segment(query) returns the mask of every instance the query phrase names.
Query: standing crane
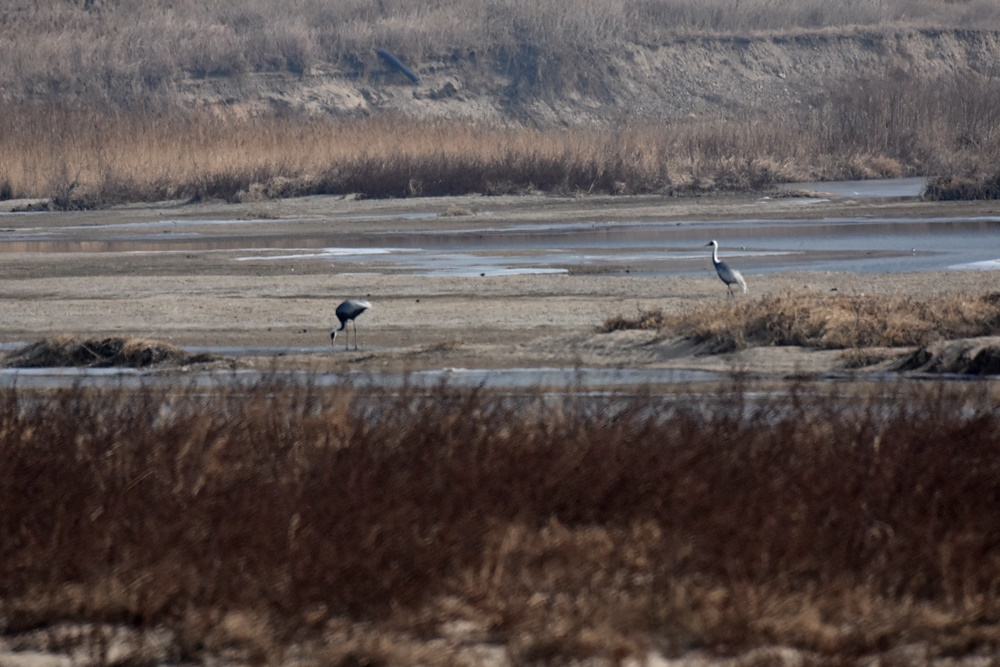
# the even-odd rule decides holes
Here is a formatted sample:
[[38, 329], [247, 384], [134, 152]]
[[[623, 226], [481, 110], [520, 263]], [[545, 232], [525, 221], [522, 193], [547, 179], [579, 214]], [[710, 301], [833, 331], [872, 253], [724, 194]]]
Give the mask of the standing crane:
[[720, 279], [726, 284], [729, 291], [729, 297], [734, 297], [732, 285], [737, 284], [742, 288], [743, 293], [747, 293], [747, 286], [740, 272], [734, 269], [724, 262], [718, 259], [718, 241], [712, 240], [704, 247], [713, 247], [712, 261], [715, 268]]
[[[354, 349], [358, 349], [358, 339], [356, 322], [356, 318], [364, 312], [372, 307], [371, 303], [365, 300], [353, 299], [347, 299], [340, 304], [336, 309], [335, 313], [340, 323], [340, 329], [330, 329], [331, 345], [335, 341], [338, 333], [347, 327], [348, 322], [354, 322], [355, 342]], [[345, 336], [345, 350], [348, 349], [350, 329]]]

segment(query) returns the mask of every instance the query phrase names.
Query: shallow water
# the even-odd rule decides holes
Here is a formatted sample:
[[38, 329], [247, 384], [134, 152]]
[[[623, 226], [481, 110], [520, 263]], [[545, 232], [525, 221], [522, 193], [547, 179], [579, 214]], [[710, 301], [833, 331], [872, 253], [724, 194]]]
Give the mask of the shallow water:
[[227, 387], [246, 387], [266, 380], [307, 383], [322, 387], [350, 386], [355, 387], [401, 387], [432, 388], [443, 384], [459, 388], [507, 389], [549, 388], [559, 390], [580, 390], [691, 384], [724, 380], [729, 375], [704, 371], [583, 368], [570, 369], [541, 367], [537, 368], [490, 369], [451, 368], [403, 373], [356, 372], [338, 373], [317, 373], [302, 371], [188, 371], [181, 374], [125, 368], [48, 368], [0, 369], [0, 388], [43, 389], [71, 387], [118, 387], [135, 388], [144, 386]]
[[720, 255], [748, 274], [801, 269], [865, 272], [890, 272], [1000, 269], [1000, 216], [996, 217], [915, 219], [849, 218], [782, 220], [749, 219], [720, 221], [649, 222], [548, 225], [505, 229], [353, 234], [356, 245], [338, 245], [339, 237], [277, 239], [231, 236], [222, 231], [212, 237], [180, 238], [158, 234], [135, 238], [88, 241], [60, 239], [55, 231], [29, 241], [25, 232], [0, 235], [0, 252], [16, 253], [235, 252], [233, 261], [257, 262], [325, 259], [343, 271], [373, 270], [414, 275], [464, 276], [597, 271], [612, 275], [658, 276], [701, 273], [711, 268], [705, 243], [712, 238], [720, 240]]
[[787, 192], [801, 192], [820, 193], [828, 195], [832, 198], [910, 198], [920, 196], [927, 181], [921, 177], [896, 179], [877, 179], [846, 181], [826, 181], [782, 184], [778, 186], [779, 190]]
[[[768, 219], [768, 212], [777, 200], [761, 197], [759, 217], [726, 220], [640, 221], [618, 220], [540, 224], [504, 224], [500, 216], [482, 211], [466, 229], [410, 230], [404, 223], [437, 215], [423, 212], [270, 220], [163, 220], [45, 228], [33, 226], [32, 213], [4, 217], [8, 226], [0, 232], [0, 253], [128, 253], [225, 252], [223, 261], [260, 262], [322, 259], [339, 272], [372, 272], [444, 276], [494, 276], [553, 273], [601, 273], [607, 275], [658, 276], [711, 273], [707, 240], [718, 239], [721, 256], [748, 275], [798, 269], [862, 272], [909, 272], [963, 270], [1000, 270], [1000, 216], [916, 218], [859, 217]], [[830, 197], [879, 198], [915, 198], [923, 186], [922, 178], [901, 180], [804, 183], [783, 186], [786, 190], [828, 192]], [[300, 231], [302, 221], [400, 220], [398, 231], [348, 232]], [[802, 199], [803, 205], [818, 200]]]
[[720, 240], [720, 254], [749, 274], [801, 269], [861, 272], [899, 272], [977, 269], [1000, 269], [1000, 216], [969, 218], [895, 219], [870, 217], [784, 220], [749, 219], [717, 221], [639, 222], [522, 226], [484, 230], [469, 229], [440, 232], [398, 232], [373, 234], [370, 240], [384, 243], [361, 248], [330, 247], [289, 253], [263, 249], [238, 257], [240, 261], [267, 261], [273, 258], [327, 259], [342, 269], [358, 270], [358, 265], [378, 261], [380, 271], [421, 275], [463, 276], [594, 271], [615, 275], [658, 276], [701, 273], [710, 268], [705, 243], [712, 238]]

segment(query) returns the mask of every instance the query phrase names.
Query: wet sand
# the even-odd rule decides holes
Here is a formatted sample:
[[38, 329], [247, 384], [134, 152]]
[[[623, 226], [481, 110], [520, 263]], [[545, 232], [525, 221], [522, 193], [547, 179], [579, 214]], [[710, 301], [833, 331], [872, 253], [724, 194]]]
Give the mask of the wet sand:
[[[378, 255], [344, 264], [335, 258], [270, 258], [264, 261], [241, 261], [249, 247], [325, 248], [333, 237], [349, 246], [361, 234], [383, 231], [487, 230], [512, 225], [658, 220], [783, 219], [804, 214], [801, 201], [742, 196], [688, 198], [523, 196], [368, 201], [324, 196], [240, 205], [167, 203], [88, 212], [0, 215], [0, 306], [5, 314], [0, 327], [0, 343], [29, 342], [54, 334], [136, 336], [213, 349], [253, 346], [267, 349], [257, 356], [240, 355], [239, 364], [261, 368], [276, 366], [324, 371], [354, 370], [391, 371], [450, 368], [594, 367], [599, 368], [743, 370], [769, 377], [832, 372], [844, 367], [841, 353], [790, 348], [758, 348], [731, 355], [705, 356], [684, 342], [651, 332], [597, 333], [596, 328], [608, 317], [656, 307], [674, 313], [713, 303], [726, 307], [726, 288], [715, 275], [707, 250], [690, 275], [643, 277], [589, 267], [536, 275], [416, 276], [385, 264]], [[751, 297], [797, 291], [923, 295], [945, 292], [978, 292], [1000, 289], [1000, 274], [994, 271], [958, 271], [885, 274], [794, 270], [747, 275]], [[806, 214], [817, 219], [847, 215], [930, 217], [945, 215], [996, 215], [996, 203], [937, 204], [906, 200], [830, 200], [811, 203]], [[344, 350], [342, 337], [332, 346], [329, 337], [336, 305], [346, 297], [368, 298], [374, 306], [358, 320], [359, 350]]]

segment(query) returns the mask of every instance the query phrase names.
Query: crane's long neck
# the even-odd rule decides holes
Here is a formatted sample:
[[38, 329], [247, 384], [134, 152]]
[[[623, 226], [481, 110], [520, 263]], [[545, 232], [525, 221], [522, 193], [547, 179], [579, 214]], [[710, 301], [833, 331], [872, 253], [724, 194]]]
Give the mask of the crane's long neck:
[[344, 319], [346, 320], [341, 320], [341, 324], [340, 328], [335, 331], [343, 331], [345, 328], [348, 320]]
[[718, 256], [717, 254], [718, 250], [718, 246], [717, 244], [713, 244], [713, 253], [712, 258], [713, 264], [718, 264], [719, 262]]

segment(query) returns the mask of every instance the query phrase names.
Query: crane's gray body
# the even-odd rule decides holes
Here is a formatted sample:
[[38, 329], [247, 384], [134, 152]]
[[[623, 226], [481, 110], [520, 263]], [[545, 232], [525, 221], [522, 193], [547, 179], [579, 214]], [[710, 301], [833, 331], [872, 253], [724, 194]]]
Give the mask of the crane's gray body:
[[729, 296], [733, 297], [733, 284], [739, 285], [742, 289], [743, 293], [747, 293], [747, 287], [745, 281], [739, 271], [735, 270], [726, 263], [718, 259], [718, 242], [712, 239], [705, 247], [711, 246], [713, 249], [712, 261], [715, 268], [720, 279], [726, 284], [729, 291]]
[[[371, 303], [365, 300], [353, 299], [347, 299], [340, 304], [336, 309], [335, 313], [340, 323], [340, 329], [331, 329], [331, 344], [335, 341], [338, 333], [347, 327], [348, 322], [354, 322], [355, 342], [355, 349], [358, 349], [358, 340], [356, 318], [367, 310], [372, 308]], [[347, 349], [349, 342], [349, 329], [345, 339], [345, 349]]]

